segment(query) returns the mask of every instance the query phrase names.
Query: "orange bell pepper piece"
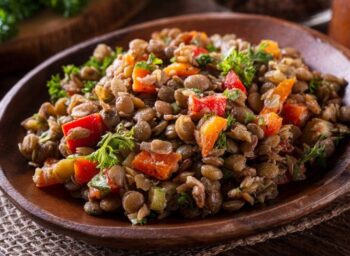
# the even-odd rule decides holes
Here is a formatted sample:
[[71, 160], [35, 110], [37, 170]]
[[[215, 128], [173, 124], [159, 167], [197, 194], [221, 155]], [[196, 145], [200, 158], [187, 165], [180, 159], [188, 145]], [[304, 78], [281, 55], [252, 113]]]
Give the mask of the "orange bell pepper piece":
[[265, 45], [264, 51], [270, 54], [274, 57], [276, 58], [280, 58], [281, 56], [281, 51], [277, 42], [272, 40], [262, 40], [260, 44], [261, 45]]
[[156, 93], [156, 86], [153, 84], [145, 84], [138, 80], [138, 78], [142, 78], [150, 74], [151, 72], [152, 71], [145, 68], [144, 68], [140, 65], [138, 65], [140, 62], [136, 64], [133, 70], [132, 77], [133, 80], [132, 89], [135, 92], [139, 92], [151, 94]]
[[285, 105], [284, 103], [282, 114], [283, 118], [283, 122], [286, 124], [293, 124], [297, 126], [299, 126], [302, 124], [306, 117], [308, 113], [308, 110], [306, 106], [300, 104], [290, 103], [286, 103]]
[[90, 181], [99, 171], [99, 170], [96, 166], [98, 165], [97, 164], [85, 158], [82, 157], [80, 158], [75, 159], [74, 164], [74, 173], [75, 181], [80, 184], [84, 184]]
[[196, 74], [200, 72], [200, 69], [197, 68], [188, 63], [173, 63], [171, 64], [162, 70], [164, 71], [166, 75], [171, 76], [177, 75], [178, 76], [188, 76]]
[[261, 113], [260, 118], [262, 118], [262, 122], [258, 124], [262, 127], [263, 131], [264, 129], [265, 136], [270, 136], [278, 133], [282, 125], [282, 120], [283, 120], [279, 115], [274, 112], [270, 112], [268, 113], [262, 114]]
[[290, 94], [295, 83], [295, 78], [291, 78], [293, 79], [287, 79], [278, 84], [278, 85], [274, 90], [271, 97], [275, 96], [273, 95], [278, 95], [279, 97], [279, 106], [274, 108], [269, 107], [265, 106], [261, 112], [261, 114], [269, 113], [270, 112], [274, 112], [276, 113], [280, 111], [283, 104]]
[[132, 167], [143, 173], [158, 179], [159, 180], [164, 180], [168, 179], [174, 170], [175, 170], [179, 160], [181, 159], [181, 155], [177, 153], [164, 154], [160, 154], [152, 153], [146, 151], [142, 151], [138, 154], [137, 154], [132, 162]]
[[227, 120], [224, 118], [217, 116], [211, 116], [209, 119], [204, 122], [200, 129], [200, 136], [201, 152], [203, 157], [206, 157], [214, 147], [215, 144], [218, 138], [220, 133], [225, 129], [226, 129], [227, 124]]

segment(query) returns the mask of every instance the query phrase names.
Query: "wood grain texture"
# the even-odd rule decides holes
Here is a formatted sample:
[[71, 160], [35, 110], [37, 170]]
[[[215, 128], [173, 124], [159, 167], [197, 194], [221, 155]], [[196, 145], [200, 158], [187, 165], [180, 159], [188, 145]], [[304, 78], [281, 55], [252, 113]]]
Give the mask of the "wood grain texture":
[[92, 0], [90, 4], [79, 15], [69, 18], [65, 18], [48, 10], [44, 11], [21, 23], [19, 34], [14, 38], [0, 45], [0, 74], [16, 70], [24, 70], [38, 64], [46, 58], [55, 53], [72, 45], [90, 38], [113, 30], [121, 26], [141, 10], [146, 4], [148, 0]]
[[[26, 165], [26, 161], [21, 157], [14, 142], [19, 141], [24, 132], [18, 125], [21, 120], [35, 111], [40, 104], [47, 96], [44, 84], [51, 74], [57, 72], [64, 63], [80, 63], [89, 56], [95, 45], [100, 42], [116, 45], [126, 46], [128, 42], [136, 37], [147, 39], [152, 31], [167, 27], [179, 27], [185, 30], [199, 29], [211, 34], [216, 33], [234, 33], [252, 42], [256, 43], [265, 38], [269, 38], [279, 41], [282, 46], [291, 46], [300, 50], [306, 61], [311, 67], [322, 72], [327, 72], [350, 79], [350, 71], [349, 50], [332, 43], [328, 38], [316, 32], [279, 20], [256, 16], [221, 14], [214, 13], [197, 16], [187, 16], [146, 23], [111, 33], [68, 49], [45, 62], [30, 73], [17, 84], [3, 100], [0, 113], [0, 133], [7, 135], [0, 138], [0, 165], [2, 170], [0, 174], [0, 185], [16, 205], [30, 214], [33, 219], [48, 227], [98, 244], [116, 247], [159, 248], [185, 246], [203, 244], [251, 235], [290, 222], [317, 210], [327, 205], [350, 189], [350, 146], [345, 147], [345, 151], [338, 151], [338, 160], [332, 168], [313, 180], [309, 180], [281, 193], [280, 197], [273, 204], [246, 210], [231, 215], [225, 214], [202, 220], [193, 220], [171, 219], [139, 227], [133, 227], [123, 218], [97, 218], [84, 214], [80, 203], [68, 197], [62, 189], [54, 188], [43, 190], [36, 189], [31, 181], [32, 169]], [[30, 94], [36, 97], [25, 97]], [[56, 205], [60, 205], [59, 211]]]

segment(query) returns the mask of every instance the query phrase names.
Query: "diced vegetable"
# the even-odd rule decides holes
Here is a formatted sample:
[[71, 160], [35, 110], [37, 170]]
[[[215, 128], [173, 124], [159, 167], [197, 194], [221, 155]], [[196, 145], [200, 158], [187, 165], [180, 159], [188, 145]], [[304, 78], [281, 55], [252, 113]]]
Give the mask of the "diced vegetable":
[[283, 122], [287, 124], [293, 124], [297, 126], [300, 126], [308, 115], [308, 110], [306, 106], [300, 104], [286, 103], [285, 105], [284, 103], [282, 114], [283, 118]]
[[48, 159], [50, 160], [47, 160], [42, 168], [36, 168], [35, 173], [33, 177], [33, 180], [37, 187], [45, 187], [57, 184], [59, 184], [63, 183], [69, 179], [74, 173], [74, 160], [72, 159], [63, 159], [57, 162], [53, 159]]
[[146, 151], [142, 151], [137, 155], [136, 155], [132, 163], [132, 167], [143, 173], [158, 179], [160, 180], [164, 180], [168, 179], [177, 166], [178, 162], [182, 156], [177, 153], [171, 153], [166, 155], [153, 153], [150, 153]]
[[144, 77], [148, 75], [152, 72], [151, 70], [147, 68], [147, 63], [143, 62], [138, 62], [135, 66], [133, 70], [132, 77], [133, 80], [132, 89], [134, 92], [147, 93], [151, 94], [156, 93], [156, 86], [153, 84], [147, 84], [140, 81], [139, 79]]
[[196, 47], [193, 52], [193, 57], [196, 58], [200, 55], [203, 54], [207, 54], [208, 52], [209, 51], [204, 48], [200, 47]]
[[259, 120], [259, 125], [263, 128], [265, 136], [270, 136], [278, 133], [282, 125], [282, 119], [279, 115], [274, 112], [268, 112], [270, 113], [261, 114], [258, 120]]
[[104, 196], [112, 192], [111, 187], [109, 183], [108, 182], [108, 178], [106, 174], [102, 172], [100, 172], [92, 178], [90, 182], [88, 183], [89, 191], [89, 198], [92, 199], [99, 199]]
[[224, 118], [217, 116], [210, 116], [209, 119], [204, 122], [200, 129], [200, 138], [201, 152], [203, 157], [206, 157], [214, 147], [216, 142], [219, 137], [220, 133], [225, 129], [226, 129], [227, 124], [227, 120]]
[[119, 124], [115, 133], [110, 132], [104, 135], [99, 143], [98, 142], [99, 149], [87, 156], [87, 159], [93, 162], [97, 162], [98, 163], [97, 167], [101, 169], [112, 167], [120, 162], [119, 155], [120, 151], [125, 150], [133, 150], [135, 146], [134, 139], [133, 130], [130, 131], [125, 129], [123, 125]]
[[85, 158], [82, 157], [80, 158], [75, 159], [74, 164], [74, 173], [75, 181], [80, 184], [84, 184], [90, 181], [99, 171], [99, 170], [96, 166], [98, 165], [97, 164]]
[[264, 51], [270, 54], [276, 58], [280, 58], [281, 56], [281, 51], [277, 42], [272, 40], [262, 40], [260, 44], [264, 46]]
[[247, 91], [245, 87], [241, 81], [239, 77], [235, 72], [231, 70], [231, 71], [228, 72], [225, 78], [224, 84], [225, 88], [230, 89], [235, 89], [235, 88], [240, 90], [246, 94], [247, 94]]
[[71, 130], [75, 128], [83, 128], [88, 130], [89, 132], [88, 136], [81, 138], [75, 138], [67, 139], [66, 142], [69, 149], [74, 153], [77, 147], [84, 147], [95, 146], [98, 142], [103, 134], [107, 129], [100, 114], [92, 114], [82, 118], [66, 123], [62, 125], [62, 129], [65, 136], [69, 135]]
[[150, 205], [150, 209], [155, 211], [161, 213], [163, 212], [167, 204], [166, 197], [166, 191], [164, 188], [156, 187], [151, 188], [151, 189], [149, 193]]
[[281, 111], [283, 104], [290, 94], [294, 85], [296, 80], [293, 78], [294, 79], [289, 79], [285, 80], [278, 85], [273, 91], [273, 93], [266, 98], [264, 102], [264, 107], [262, 111], [260, 112], [263, 114], [271, 112], [279, 113]]
[[188, 76], [196, 74], [200, 72], [200, 69], [197, 68], [188, 63], [177, 63], [177, 62], [171, 64], [162, 70], [164, 71], [166, 75], [171, 76], [177, 75], [178, 76]]
[[227, 101], [226, 97], [217, 95], [209, 96], [201, 98], [196, 97], [198, 96], [190, 95], [188, 100], [188, 104], [189, 114], [193, 116], [202, 116], [205, 114], [211, 113], [220, 116], [224, 116], [225, 114], [226, 102]]

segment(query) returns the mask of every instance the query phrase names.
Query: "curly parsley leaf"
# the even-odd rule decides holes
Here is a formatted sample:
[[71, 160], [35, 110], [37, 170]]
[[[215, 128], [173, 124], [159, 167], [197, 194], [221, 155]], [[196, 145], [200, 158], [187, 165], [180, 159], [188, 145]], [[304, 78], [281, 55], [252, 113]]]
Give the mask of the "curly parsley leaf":
[[322, 165], [325, 164], [325, 147], [324, 145], [320, 143], [320, 139], [319, 141], [315, 143], [313, 147], [306, 149], [302, 156], [299, 159], [293, 169], [293, 180], [301, 180], [303, 176], [301, 170], [304, 164], [313, 160], [315, 160], [317, 163]]
[[212, 63], [213, 59], [212, 58], [209, 54], [200, 54], [197, 58], [196, 56], [196, 61], [200, 67], [204, 67], [209, 64]]
[[177, 202], [180, 208], [194, 208], [194, 203], [192, 198], [189, 194], [185, 192], [182, 192], [178, 195]]
[[74, 74], [79, 74], [80, 70], [80, 68], [72, 64], [70, 65], [62, 66], [62, 69], [66, 77], [69, 77]]
[[212, 43], [209, 43], [206, 47], [206, 49], [210, 52], [214, 52], [218, 50]]
[[84, 84], [84, 86], [81, 91], [84, 93], [91, 93], [92, 91], [95, 87], [97, 83], [97, 81], [92, 81], [88, 80], [90, 81], [85, 81]]
[[97, 168], [103, 169], [111, 167], [120, 163], [120, 160], [118, 156], [119, 152], [126, 149], [133, 150], [135, 146], [134, 139], [134, 134], [133, 129], [129, 131], [125, 129], [122, 125], [118, 125], [116, 133], [109, 132], [103, 136], [101, 140], [98, 144], [99, 149], [87, 156], [88, 159], [92, 161], [98, 162]]
[[223, 61], [220, 63], [218, 67], [222, 72], [225, 76], [232, 69], [240, 78], [246, 87], [249, 87], [252, 83], [255, 77], [258, 64], [266, 64], [274, 57], [263, 50], [267, 46], [261, 45], [254, 51], [252, 48], [250, 48], [244, 51], [232, 50], [229, 55], [225, 57]]
[[152, 65], [159, 65], [163, 64], [163, 60], [157, 57], [152, 53], [151, 53], [148, 58], [147, 63], [147, 64]]
[[57, 75], [52, 75], [51, 79], [47, 82], [48, 91], [52, 102], [55, 102], [60, 98], [67, 96], [67, 94], [61, 85], [61, 79], [58, 73]]
[[228, 99], [232, 101], [236, 101], [240, 96], [240, 94], [239, 89], [225, 89], [225, 91], [223, 93], [224, 96], [228, 98]]
[[116, 50], [110, 55], [101, 60], [99, 60], [92, 56], [83, 66], [93, 67], [99, 71], [104, 77], [105, 74], [107, 69], [119, 55], [123, 53], [123, 48], [121, 47], [116, 47]]
[[233, 50], [229, 55], [225, 57], [223, 61], [219, 64], [219, 68], [223, 73], [225, 75], [231, 70], [233, 70], [240, 78], [246, 87], [250, 86], [255, 76], [256, 70], [254, 64], [253, 58], [251, 58], [249, 51], [241, 51]]
[[215, 148], [222, 149], [226, 149], [227, 147], [227, 138], [225, 133], [223, 132], [222, 131], [219, 135], [217, 142], [216, 140]]
[[322, 82], [322, 80], [320, 79], [312, 79], [309, 84], [309, 89], [310, 93], [313, 93], [313, 95], [320, 86], [321, 86]]

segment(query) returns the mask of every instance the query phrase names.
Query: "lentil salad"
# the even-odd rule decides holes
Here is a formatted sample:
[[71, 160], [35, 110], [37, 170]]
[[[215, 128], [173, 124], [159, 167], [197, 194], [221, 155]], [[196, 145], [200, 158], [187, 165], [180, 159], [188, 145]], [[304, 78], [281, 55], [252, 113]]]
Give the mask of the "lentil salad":
[[33, 181], [39, 188], [63, 183], [72, 196], [85, 199], [84, 210], [90, 215], [100, 215], [106, 212], [123, 212], [133, 224], [144, 224], [151, 219], [161, 219], [173, 214], [179, 214], [186, 218], [203, 217], [223, 211], [233, 212], [250, 205], [261, 204], [278, 196], [278, 186], [308, 178], [308, 173], [323, 166], [326, 158], [333, 154], [336, 146], [349, 132], [348, 126], [344, 124], [350, 120], [350, 108], [342, 105], [342, 94], [347, 83], [344, 79], [310, 70], [296, 49], [280, 47], [276, 41], [263, 40], [256, 46], [233, 35], [209, 35], [196, 31], [183, 31], [173, 28], [153, 33], [149, 41], [138, 39], [131, 41], [127, 51], [102, 44], [97, 46], [91, 58], [83, 66], [68, 65], [63, 67], [64, 78], [55, 74], [47, 84], [52, 101], [43, 103], [37, 113], [22, 122], [27, 134], [19, 145], [20, 152], [36, 167]]

